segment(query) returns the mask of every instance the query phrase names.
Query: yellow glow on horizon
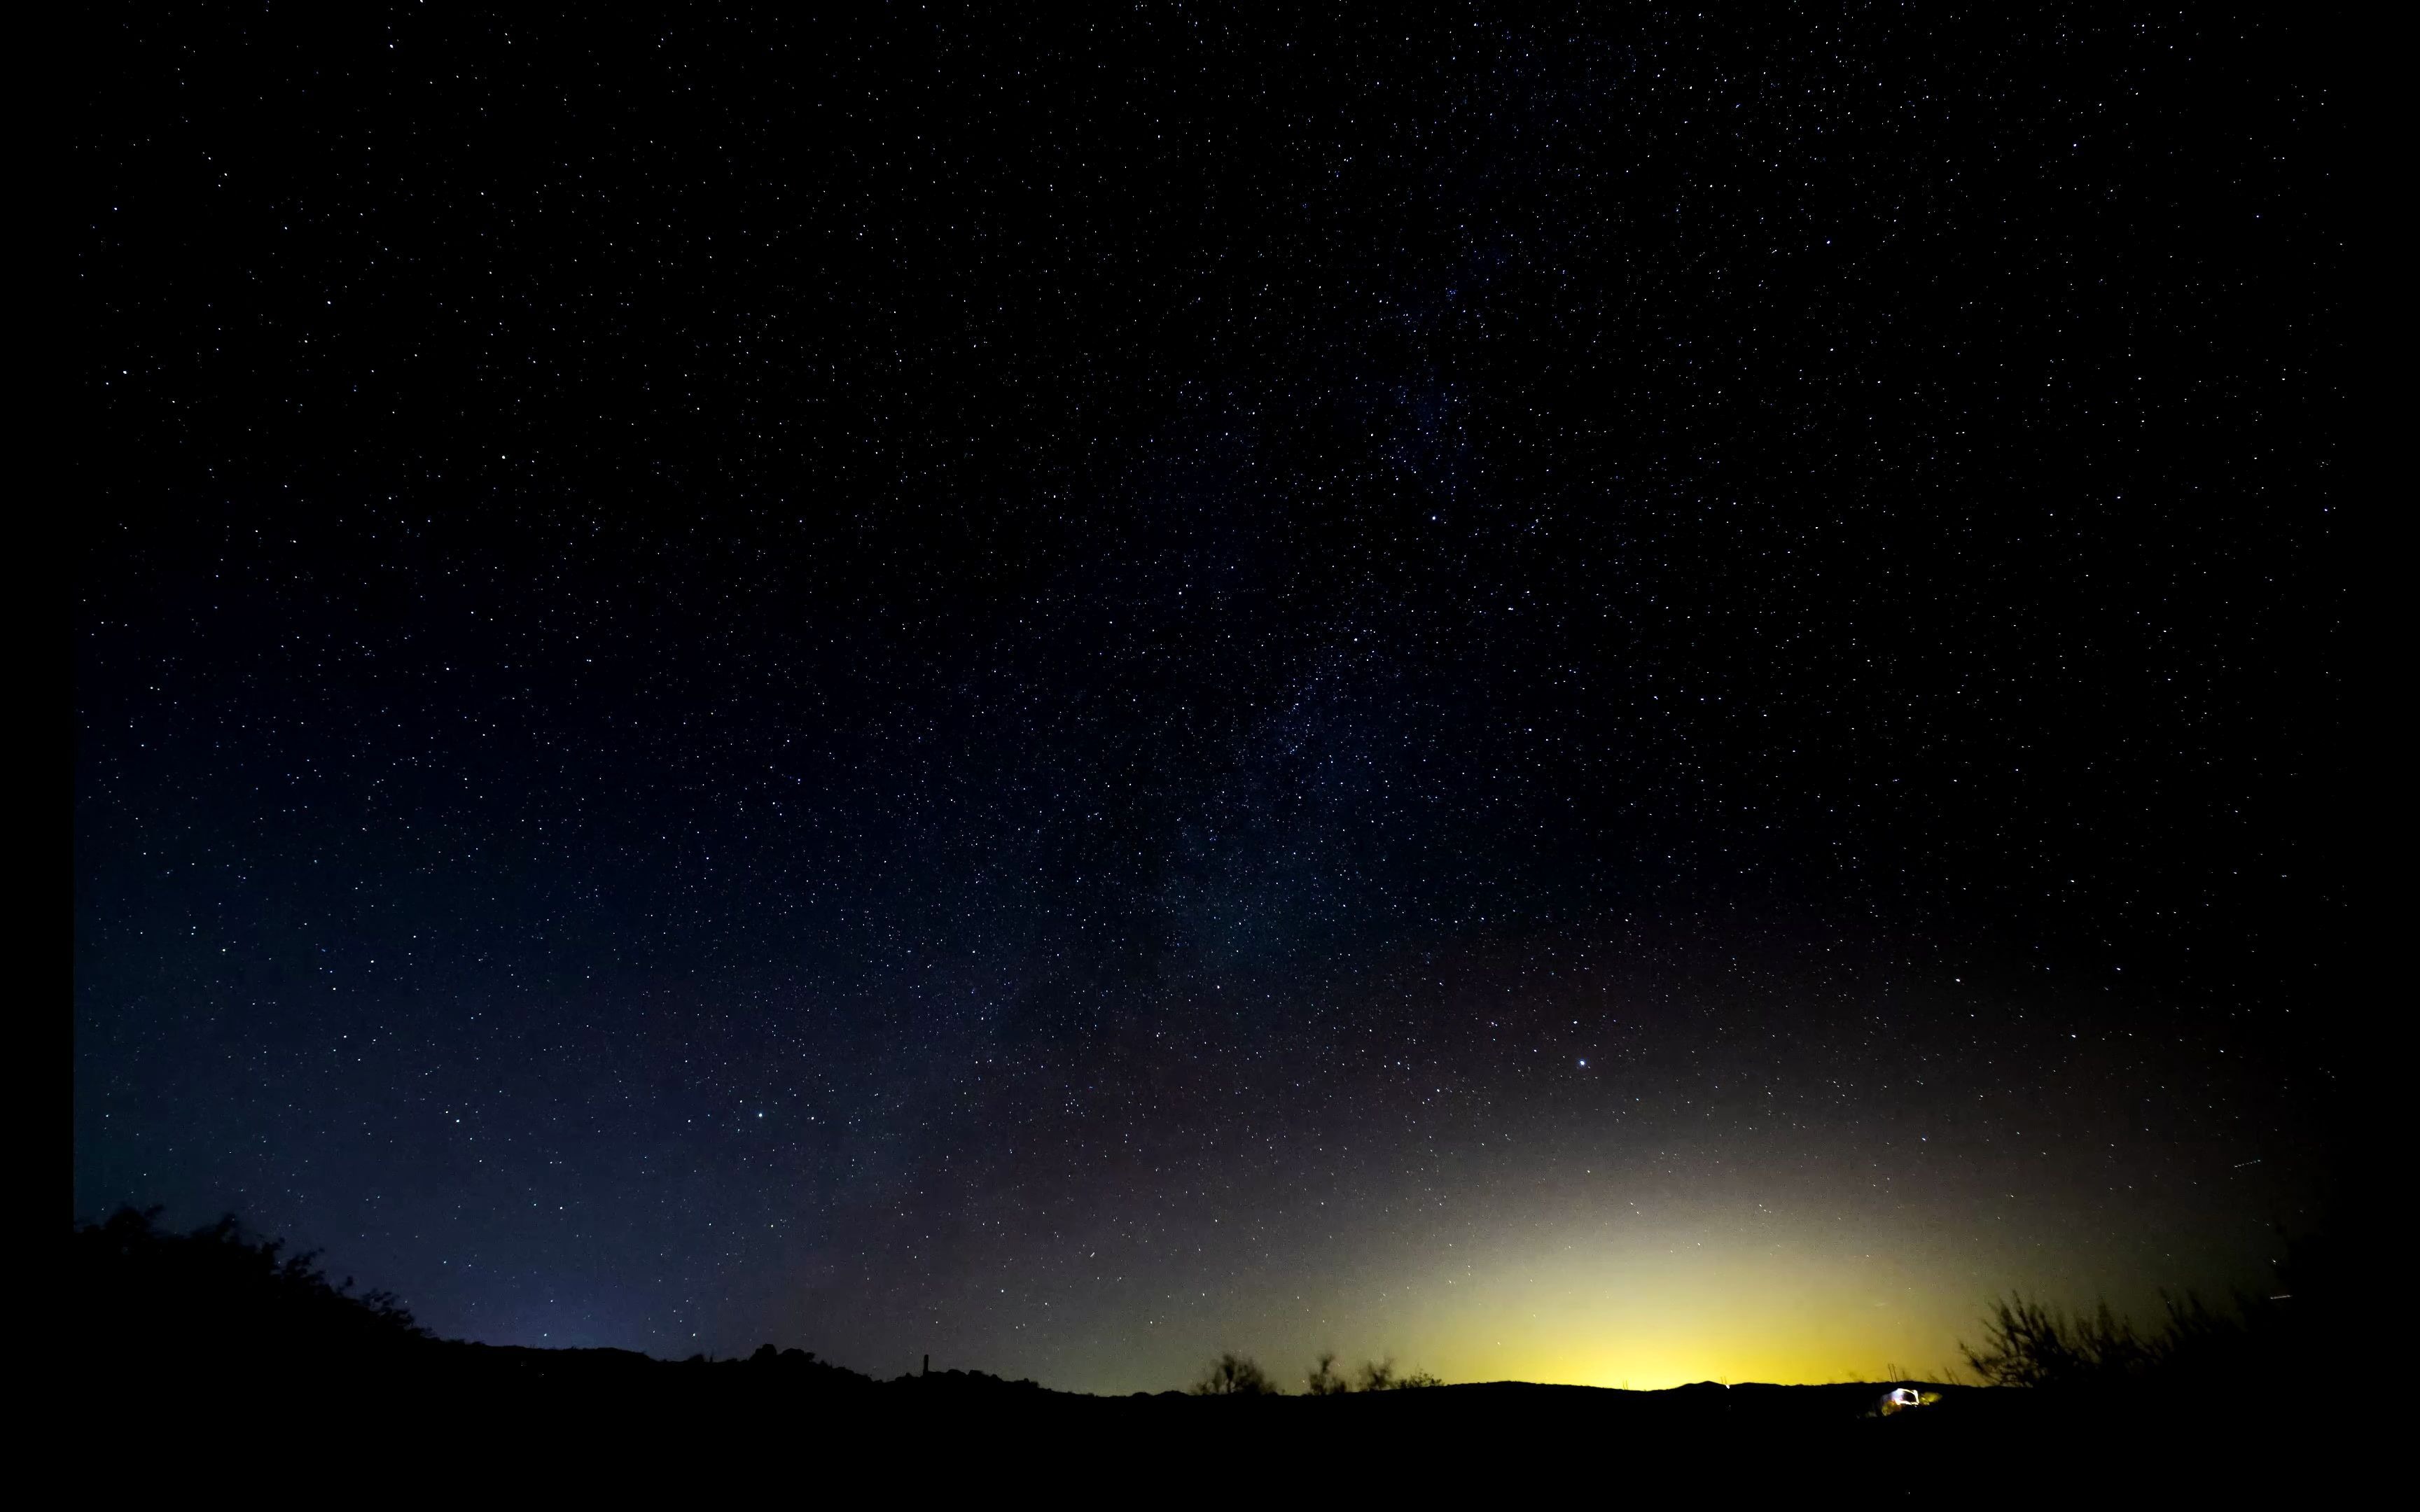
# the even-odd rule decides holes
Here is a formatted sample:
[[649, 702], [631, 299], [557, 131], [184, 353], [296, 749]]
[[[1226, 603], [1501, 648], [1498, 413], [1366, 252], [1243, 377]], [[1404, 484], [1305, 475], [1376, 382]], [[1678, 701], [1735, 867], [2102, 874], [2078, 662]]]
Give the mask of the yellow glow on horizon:
[[2073, 1308], [2105, 1295], [2119, 1311], [2148, 1317], [2157, 1295], [2123, 1253], [2081, 1242], [2049, 1212], [2024, 1223], [1902, 1206], [1880, 1182], [1835, 1185], [1744, 1180], [1658, 1187], [1643, 1180], [1596, 1186], [1493, 1183], [1443, 1217], [1435, 1209], [1339, 1217], [1336, 1230], [1351, 1237], [1302, 1269], [1218, 1274], [1144, 1327], [1095, 1332], [1057, 1380], [1107, 1393], [1182, 1387], [1222, 1350], [1249, 1354], [1290, 1392], [1322, 1351], [1332, 1350], [1348, 1377], [1373, 1359], [1454, 1383], [1513, 1381], [1652, 1391], [1702, 1381], [1787, 1384], [1952, 1379], [1993, 1299], [2015, 1289]]
[[1918, 1257], [1835, 1235], [1797, 1242], [1767, 1234], [1761, 1242], [1722, 1244], [1600, 1230], [1561, 1234], [1468, 1259], [1457, 1255], [1422, 1278], [1399, 1284], [1347, 1334], [1382, 1330], [1397, 1361], [1455, 1381], [1512, 1380], [1649, 1390], [1704, 1381], [1804, 1383], [1879, 1379], [1888, 1364], [1928, 1378], [1955, 1361], [1957, 1339], [1973, 1335], [1979, 1302], [1967, 1274], [1943, 1275]]

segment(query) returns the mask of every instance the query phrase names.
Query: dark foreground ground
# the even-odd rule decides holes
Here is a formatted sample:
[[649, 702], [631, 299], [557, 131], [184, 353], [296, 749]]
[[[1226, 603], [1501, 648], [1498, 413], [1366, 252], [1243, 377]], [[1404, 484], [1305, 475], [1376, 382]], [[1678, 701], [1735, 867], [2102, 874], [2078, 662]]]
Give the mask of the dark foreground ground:
[[[2167, 1368], [2075, 1376], [2065, 1388], [1926, 1387], [1938, 1400], [1885, 1417], [1876, 1412], [1887, 1385], [1696, 1385], [1652, 1393], [1517, 1383], [1468, 1384], [1320, 1397], [1088, 1396], [955, 1370], [881, 1381], [769, 1344], [746, 1360], [665, 1362], [624, 1350], [501, 1348], [434, 1338], [387, 1296], [331, 1284], [309, 1260], [241, 1235], [233, 1219], [182, 1235], [132, 1210], [76, 1229], [65, 1287], [50, 1315], [64, 1344], [55, 1375], [26, 1375], [17, 1421], [39, 1475], [79, 1495], [349, 1504], [804, 1501], [836, 1493], [1082, 1504], [1221, 1500], [1515, 1502], [1546, 1495], [1654, 1506], [1909, 1502], [2017, 1507], [2330, 1504], [2357, 1486], [2384, 1441], [2351, 1367], [2332, 1285], [2300, 1286], [2296, 1310], [2252, 1333], [2194, 1315]], [[2051, 1332], [2026, 1356], [2055, 1365], [2076, 1338]]]
[[1221, 1399], [1182, 1396], [1084, 1396], [955, 1372], [880, 1382], [792, 1357], [680, 1365], [616, 1351], [536, 1351], [446, 1343], [380, 1369], [132, 1371], [85, 1380], [72, 1394], [54, 1447], [83, 1464], [213, 1468], [239, 1490], [260, 1466], [274, 1468], [274, 1485], [348, 1500], [802, 1497], [841, 1489], [1094, 1502], [1395, 1495], [1506, 1498], [1546, 1493], [1723, 1504], [1783, 1495], [1801, 1501], [1947, 1501], [1962, 1505], [2248, 1504], [2338, 1495], [2354, 1475], [2342, 1434], [2284, 1390], [2273, 1400], [2093, 1399], [2031, 1391], [1942, 1387], [1938, 1403], [1882, 1417], [1872, 1412], [1885, 1386], [1699, 1385], [1651, 1393], [1517, 1383], [1473, 1384], [1325, 1398]]

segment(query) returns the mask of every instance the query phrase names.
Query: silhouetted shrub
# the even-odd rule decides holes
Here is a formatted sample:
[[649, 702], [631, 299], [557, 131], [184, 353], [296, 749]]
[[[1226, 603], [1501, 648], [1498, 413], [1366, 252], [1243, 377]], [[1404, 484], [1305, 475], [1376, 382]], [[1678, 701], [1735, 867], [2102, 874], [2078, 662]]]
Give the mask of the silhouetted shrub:
[[75, 1227], [69, 1288], [71, 1335], [96, 1354], [162, 1365], [213, 1369], [285, 1363], [387, 1360], [426, 1347], [430, 1337], [391, 1292], [353, 1293], [351, 1279], [334, 1284], [315, 1267], [316, 1253], [285, 1254], [284, 1242], [248, 1240], [233, 1216], [181, 1235], [158, 1227], [159, 1208], [139, 1211], [129, 1207], [101, 1223]]
[[1227, 1351], [1212, 1362], [1193, 1388], [1193, 1395], [1214, 1396], [1265, 1396], [1281, 1395], [1280, 1390], [1257, 1363], [1249, 1357]]
[[2119, 1381], [2134, 1373], [2144, 1362], [2144, 1350], [2130, 1324], [2115, 1318], [2104, 1303], [2093, 1314], [2071, 1318], [2014, 1293], [2008, 1300], [1994, 1301], [1983, 1322], [1984, 1341], [1981, 1346], [1960, 1345], [1968, 1365], [1986, 1384], [2028, 1387], [2060, 1387]]
[[2275, 1292], [2259, 1296], [2237, 1293], [2229, 1309], [2213, 1307], [2195, 1293], [2164, 1297], [2164, 1318], [2156, 1329], [2146, 1333], [2102, 1304], [2090, 1313], [2071, 1317], [2017, 1294], [1994, 1303], [1984, 1319], [1980, 1346], [1960, 1345], [1967, 1365], [1985, 1385], [2051, 1389], [2156, 1387], [2165, 1391], [2232, 1390], [2289, 1372], [2331, 1370], [2346, 1352], [2336, 1332], [2335, 1281], [2321, 1240], [2308, 1239], [2289, 1243]]
[[1336, 1354], [1332, 1351], [1322, 1351], [1306, 1380], [1307, 1394], [1313, 1396], [1327, 1396], [1347, 1394], [1350, 1385], [1334, 1368]]
[[1424, 1370], [1400, 1371], [1391, 1357], [1384, 1360], [1365, 1362], [1359, 1372], [1357, 1389], [1363, 1392], [1374, 1392], [1437, 1387], [1443, 1384], [1441, 1379]]

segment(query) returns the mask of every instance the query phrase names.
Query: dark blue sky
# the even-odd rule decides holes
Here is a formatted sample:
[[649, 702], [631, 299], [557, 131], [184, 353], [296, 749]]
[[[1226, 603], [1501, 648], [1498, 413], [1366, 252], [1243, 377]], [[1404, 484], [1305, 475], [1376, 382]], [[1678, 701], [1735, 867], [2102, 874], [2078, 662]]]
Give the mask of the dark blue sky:
[[[469, 1337], [734, 1352], [769, 1337], [884, 1372], [918, 1354], [1096, 1390], [1174, 1383], [1207, 1349], [1403, 1350], [1455, 1373], [1637, 1378], [1685, 1367], [1641, 1319], [1700, 1319], [1708, 1373], [1870, 1369], [2020, 1283], [2084, 1298], [2245, 1276], [2325, 1206], [2341, 993], [2341, 566], [2332, 521], [2341, 321], [2335, 97], [2291, 27], [2096, 9], [1989, 25], [1903, 16], [1512, 22], [1478, 10], [1319, 33], [1149, 7], [1094, 25], [979, 33], [918, 13], [845, 33], [773, 14], [632, 24], [371, 10], [338, 24], [244, 9], [100, 19], [70, 139], [75, 698], [75, 1206], [240, 1211]], [[1791, 1323], [1733, 1324], [1791, 1275], [1828, 1277]]]

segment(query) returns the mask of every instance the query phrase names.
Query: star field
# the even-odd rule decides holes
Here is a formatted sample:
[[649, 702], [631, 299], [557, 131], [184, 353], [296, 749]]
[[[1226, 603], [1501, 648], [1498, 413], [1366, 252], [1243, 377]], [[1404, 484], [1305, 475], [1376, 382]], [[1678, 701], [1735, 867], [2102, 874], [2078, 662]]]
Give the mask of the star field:
[[847, 25], [756, 11], [660, 22], [362, 7], [341, 23], [252, 7], [90, 19], [67, 143], [74, 741], [74, 1175], [79, 1213], [131, 1200], [293, 1235], [451, 1335], [730, 1354], [770, 1339], [887, 1375], [921, 1356], [1080, 1390], [1158, 1390], [1230, 1346], [1290, 1371], [1326, 1346], [1477, 1380], [1816, 1379], [1943, 1359], [1995, 1290], [2128, 1301], [2252, 1275], [2332, 1192], [2343, 984], [2341, 562], [2333, 496], [2342, 328], [2338, 100], [2290, 25], [2106, 7], [1988, 24], [1903, 12], [1508, 17], [1477, 8], [1340, 25], [1148, 5], [1089, 21], [975, 27], [919, 10]]

